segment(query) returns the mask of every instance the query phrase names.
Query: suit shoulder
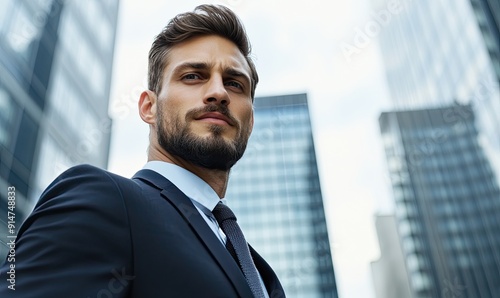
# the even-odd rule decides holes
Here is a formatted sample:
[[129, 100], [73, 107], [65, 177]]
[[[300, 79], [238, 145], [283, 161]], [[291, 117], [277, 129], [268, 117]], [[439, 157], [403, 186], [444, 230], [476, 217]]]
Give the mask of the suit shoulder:
[[71, 167], [58, 176], [51, 184], [48, 188], [50, 188], [52, 185], [64, 180], [71, 180], [75, 179], [78, 180], [79, 184], [97, 180], [105, 181], [110, 182], [121, 183], [132, 182], [132, 180], [128, 178], [119, 175], [89, 164], [82, 164]]
[[81, 164], [71, 167], [62, 173], [58, 178], [60, 177], [62, 178], [74, 176], [93, 176], [102, 177], [107, 176], [111, 178], [118, 179], [129, 179], [110, 172], [101, 168], [88, 164]]
[[89, 201], [97, 200], [102, 201], [103, 199], [107, 200], [118, 197], [122, 197], [125, 195], [138, 190], [137, 184], [130, 179], [118, 175], [94, 166], [86, 164], [82, 164], [70, 168], [58, 176], [45, 190], [41, 195], [36, 207], [49, 200], [53, 201], [56, 197], [63, 200], [69, 200], [82, 199], [88, 202]]
[[125, 197], [134, 195], [137, 188], [132, 180], [111, 173], [107, 171], [91, 165], [79, 165], [70, 168], [57, 177], [45, 190], [41, 195], [32, 212], [28, 217], [22, 226], [20, 233], [29, 227], [32, 223], [41, 218], [50, 218], [58, 216], [75, 221], [98, 222], [106, 221], [116, 217], [117, 222], [121, 222], [125, 224], [128, 221], [126, 201]]
[[[16, 271], [21, 277], [17, 283], [16, 292], [22, 291], [20, 296], [27, 297], [27, 292], [38, 293], [28, 297], [67, 297], [77, 289], [84, 297], [93, 296], [107, 286], [115, 271], [120, 272], [120, 268], [127, 272], [132, 272], [132, 243], [128, 213], [123, 195], [126, 191], [117, 181], [117, 177], [104, 170], [88, 165], [81, 165], [70, 168], [58, 177], [43, 193], [34, 209], [21, 226], [16, 239]], [[5, 264], [0, 270], [0, 275], [8, 270]], [[53, 279], [59, 281], [56, 288], [53, 283]], [[5, 284], [0, 279], [0, 288]]]

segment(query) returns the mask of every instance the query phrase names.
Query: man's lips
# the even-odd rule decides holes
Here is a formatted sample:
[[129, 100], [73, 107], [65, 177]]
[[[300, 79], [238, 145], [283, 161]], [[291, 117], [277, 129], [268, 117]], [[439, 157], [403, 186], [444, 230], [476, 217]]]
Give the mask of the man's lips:
[[234, 126], [234, 122], [228, 117], [220, 113], [216, 112], [207, 112], [209, 113], [205, 113], [195, 119], [198, 120], [206, 120], [215, 123], [224, 124], [224, 123], [221, 122], [225, 122], [225, 124], [229, 124], [229, 125]]

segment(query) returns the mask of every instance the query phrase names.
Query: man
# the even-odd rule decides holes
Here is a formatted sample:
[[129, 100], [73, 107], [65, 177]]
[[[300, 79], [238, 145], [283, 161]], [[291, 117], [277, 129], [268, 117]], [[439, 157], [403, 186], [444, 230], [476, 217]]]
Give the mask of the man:
[[[192, 12], [176, 16], [155, 39], [149, 54], [149, 88], [139, 98], [139, 115], [150, 127], [148, 163], [130, 180], [93, 167], [84, 165], [75, 167], [62, 174], [45, 190], [33, 212], [20, 229], [15, 246], [15, 263], [6, 263], [0, 270], [0, 297], [47, 298], [87, 297], [123, 297], [146, 298], [173, 297], [285, 297], [284, 292], [277, 277], [267, 263], [245, 242], [230, 210], [225, 206], [224, 197], [231, 168], [243, 154], [253, 126], [253, 99], [258, 77], [250, 56], [250, 47], [244, 28], [231, 10], [221, 6], [201, 5]], [[6, 276], [11, 264], [15, 264], [15, 290], [7, 288], [13, 283]]]

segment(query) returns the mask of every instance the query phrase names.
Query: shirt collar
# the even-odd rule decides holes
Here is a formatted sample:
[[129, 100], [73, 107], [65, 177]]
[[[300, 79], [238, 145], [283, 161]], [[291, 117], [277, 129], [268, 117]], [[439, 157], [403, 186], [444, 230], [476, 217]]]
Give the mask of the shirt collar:
[[192, 200], [197, 203], [198, 207], [202, 206], [206, 208], [211, 212], [220, 201], [225, 201], [224, 199], [220, 199], [215, 191], [202, 179], [193, 173], [181, 167], [171, 163], [160, 161], [149, 161], [144, 165], [143, 169], [147, 169], [155, 171], [170, 181], [186, 195]]

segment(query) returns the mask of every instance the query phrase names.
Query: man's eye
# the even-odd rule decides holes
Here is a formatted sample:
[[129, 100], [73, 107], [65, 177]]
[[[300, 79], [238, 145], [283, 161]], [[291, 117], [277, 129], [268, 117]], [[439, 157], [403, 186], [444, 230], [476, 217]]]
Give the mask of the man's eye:
[[194, 80], [201, 79], [201, 77], [199, 75], [195, 74], [188, 74], [184, 76], [183, 75], [183, 79], [188, 80]]
[[232, 87], [238, 88], [239, 89], [243, 89], [242, 85], [239, 83], [235, 81], [229, 81], [225, 83], [227, 84], [225, 85]]

